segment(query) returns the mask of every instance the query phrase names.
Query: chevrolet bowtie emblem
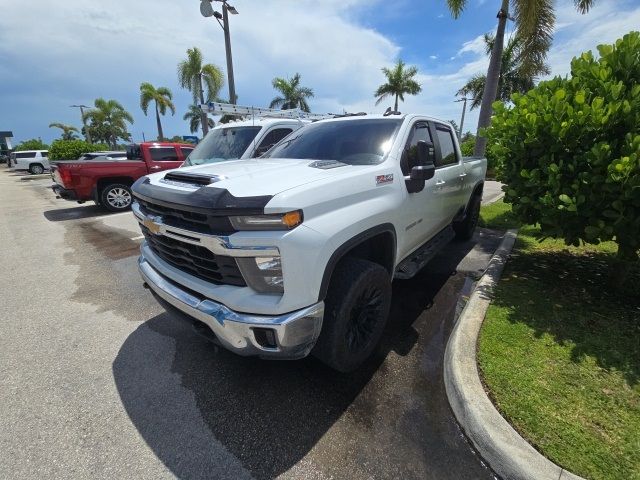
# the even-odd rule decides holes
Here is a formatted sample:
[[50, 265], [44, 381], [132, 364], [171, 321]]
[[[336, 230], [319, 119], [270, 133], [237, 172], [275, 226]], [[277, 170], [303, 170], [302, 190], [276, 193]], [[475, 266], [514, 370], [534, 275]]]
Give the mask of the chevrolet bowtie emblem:
[[160, 233], [161, 226], [160, 223], [156, 223], [153, 218], [145, 218], [143, 222], [143, 224], [152, 234], [156, 234]]

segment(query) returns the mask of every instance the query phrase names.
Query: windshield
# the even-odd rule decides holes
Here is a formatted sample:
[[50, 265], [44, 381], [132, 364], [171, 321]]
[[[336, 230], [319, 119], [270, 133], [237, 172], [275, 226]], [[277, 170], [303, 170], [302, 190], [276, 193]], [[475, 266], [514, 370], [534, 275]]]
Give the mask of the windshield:
[[211, 163], [240, 158], [254, 139], [262, 127], [260, 126], [244, 126], [240, 127], [227, 127], [212, 130], [196, 147], [189, 155], [182, 166], [190, 166]]
[[315, 123], [304, 127], [287, 138], [268, 152], [264, 157], [279, 158], [289, 158], [323, 160], [334, 160], [353, 165], [367, 165], [380, 163], [391, 146], [394, 135], [402, 120], [398, 119], [359, 119], [340, 121]]

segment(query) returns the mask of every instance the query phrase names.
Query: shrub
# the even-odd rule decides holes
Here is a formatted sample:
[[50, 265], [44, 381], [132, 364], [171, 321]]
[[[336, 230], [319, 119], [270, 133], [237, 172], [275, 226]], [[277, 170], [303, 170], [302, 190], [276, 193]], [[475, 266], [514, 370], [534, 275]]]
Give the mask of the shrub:
[[82, 140], [64, 140], [60, 139], [53, 142], [49, 150], [49, 158], [52, 160], [74, 160], [80, 157], [82, 154], [96, 151], [109, 150], [108, 145], [100, 143], [101, 144], [91, 144]]
[[511, 107], [496, 101], [492, 124], [487, 131], [491, 155], [497, 162], [500, 179], [508, 185], [504, 201], [513, 204], [513, 210], [520, 220], [530, 224], [539, 223], [543, 234], [562, 239], [568, 244], [578, 246], [581, 241], [594, 244], [612, 239], [618, 244], [619, 274], [612, 279], [621, 283], [631, 261], [637, 260], [640, 246], [640, 32], [631, 32], [612, 45], [599, 45], [600, 58], [596, 60], [590, 51], [571, 62], [571, 75], [567, 78], [555, 78], [540, 84], [525, 95], [513, 94]]
[[461, 151], [463, 156], [472, 156], [473, 154], [474, 147], [475, 143], [475, 136], [473, 137], [468, 139], [464, 141], [460, 144]]
[[20, 143], [16, 146], [15, 151], [38, 150], [48, 150], [49, 146], [40, 139], [32, 139], [26, 140]]

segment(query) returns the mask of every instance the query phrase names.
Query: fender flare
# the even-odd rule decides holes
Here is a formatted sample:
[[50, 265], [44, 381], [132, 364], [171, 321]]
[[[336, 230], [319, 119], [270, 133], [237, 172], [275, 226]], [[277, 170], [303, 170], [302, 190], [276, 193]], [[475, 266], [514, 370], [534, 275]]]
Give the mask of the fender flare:
[[348, 252], [361, 243], [382, 233], [391, 233], [393, 240], [391, 269], [389, 273], [392, 277], [395, 264], [395, 260], [397, 241], [396, 230], [392, 223], [384, 223], [368, 229], [360, 233], [349, 239], [341, 245], [334, 251], [326, 264], [321, 284], [318, 301], [322, 301], [326, 297], [330, 281], [336, 266], [339, 262]]

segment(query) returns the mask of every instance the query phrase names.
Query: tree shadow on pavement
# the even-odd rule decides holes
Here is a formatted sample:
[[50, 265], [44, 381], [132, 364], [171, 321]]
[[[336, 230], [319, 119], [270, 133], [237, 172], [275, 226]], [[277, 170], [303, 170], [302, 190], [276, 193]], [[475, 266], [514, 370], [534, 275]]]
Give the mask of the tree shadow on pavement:
[[[363, 419], [362, 428], [373, 430], [378, 408], [403, 409], [406, 405], [389, 405], [389, 399], [375, 397], [363, 400], [355, 408], [354, 401], [375, 376], [389, 376], [388, 382], [398, 381], [385, 360], [391, 351], [402, 357], [419, 351], [414, 372], [404, 372], [410, 384], [419, 383], [415, 393], [420, 402], [435, 406], [404, 414], [401, 418], [417, 418], [408, 430], [417, 429], [413, 457], [393, 443], [383, 447], [389, 453], [383, 458], [361, 458], [373, 472], [382, 467], [375, 476], [387, 476], [394, 472], [404, 478], [415, 476], [415, 464], [429, 466], [421, 478], [481, 478], [486, 471], [466, 443], [450, 413], [442, 381], [442, 357], [448, 336], [454, 322], [457, 302], [465, 277], [455, 273], [461, 262], [475, 246], [480, 255], [490, 255], [499, 241], [499, 235], [489, 244], [476, 247], [476, 241], [452, 244], [412, 280], [394, 282], [391, 316], [378, 352], [361, 368], [352, 374], [338, 374], [311, 357], [297, 361], [269, 361], [240, 357], [214, 345], [195, 332], [190, 321], [178, 321], [179, 314], [161, 314], [140, 325], [124, 342], [113, 364], [114, 379], [123, 404], [136, 428], [160, 460], [179, 478], [240, 478], [245, 474], [262, 479], [273, 478], [289, 470], [307, 455], [319, 441], [349, 409], [350, 415]], [[372, 444], [371, 452], [380, 448], [373, 432], [365, 435]], [[389, 433], [393, 441], [404, 438], [406, 431]], [[338, 463], [345, 458], [332, 458]]]

